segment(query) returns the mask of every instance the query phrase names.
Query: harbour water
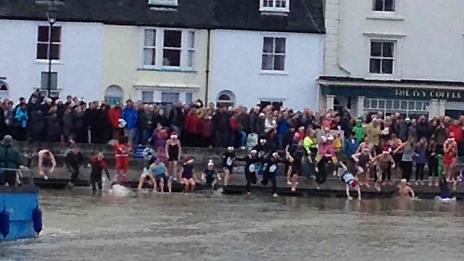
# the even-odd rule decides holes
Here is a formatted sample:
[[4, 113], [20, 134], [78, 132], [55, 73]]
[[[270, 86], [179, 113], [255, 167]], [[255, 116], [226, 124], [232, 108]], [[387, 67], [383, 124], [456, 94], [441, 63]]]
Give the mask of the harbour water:
[[438, 260], [462, 260], [464, 256], [462, 244], [464, 240], [464, 203], [442, 203], [430, 200], [417, 201], [388, 199], [353, 201], [331, 198], [292, 198], [288, 197], [270, 198], [268, 194], [249, 197], [223, 195], [219, 193], [207, 192], [191, 194], [146, 194], [118, 197], [107, 195], [90, 195], [87, 190], [80, 189], [72, 191], [41, 191], [41, 202], [44, 215], [44, 231], [38, 239], [0, 243], [0, 260], [222, 260]]

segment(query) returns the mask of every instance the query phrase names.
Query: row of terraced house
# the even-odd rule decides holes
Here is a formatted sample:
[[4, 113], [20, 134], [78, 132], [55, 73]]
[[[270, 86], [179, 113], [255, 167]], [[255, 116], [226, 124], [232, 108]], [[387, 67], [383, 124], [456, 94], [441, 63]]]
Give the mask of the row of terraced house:
[[[355, 115], [362, 115], [368, 112], [401, 113], [410, 117], [421, 114], [432, 116], [448, 114], [454, 116], [464, 111], [464, 1], [460, 0], [175, 0], [64, 0], [57, 1], [35, 0], [0, 0], [0, 98], [17, 99], [39, 89], [62, 98], [69, 94], [88, 100], [105, 100], [110, 103], [117, 103], [129, 99], [150, 103], [170, 104], [180, 101], [187, 103], [200, 99], [207, 103], [250, 106], [270, 104], [297, 109], [309, 108], [313, 110], [347, 108]], [[58, 2], [55, 11], [56, 19], [50, 28], [50, 3]]]

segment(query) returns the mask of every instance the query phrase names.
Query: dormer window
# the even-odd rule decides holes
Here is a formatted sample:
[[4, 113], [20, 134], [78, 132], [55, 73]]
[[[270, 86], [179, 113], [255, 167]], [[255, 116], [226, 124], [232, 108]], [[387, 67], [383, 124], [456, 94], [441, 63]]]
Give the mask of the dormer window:
[[148, 0], [148, 4], [151, 6], [158, 7], [174, 7], [178, 6], [178, 0]]
[[290, 0], [260, 0], [260, 11], [267, 12], [289, 12], [290, 10]]

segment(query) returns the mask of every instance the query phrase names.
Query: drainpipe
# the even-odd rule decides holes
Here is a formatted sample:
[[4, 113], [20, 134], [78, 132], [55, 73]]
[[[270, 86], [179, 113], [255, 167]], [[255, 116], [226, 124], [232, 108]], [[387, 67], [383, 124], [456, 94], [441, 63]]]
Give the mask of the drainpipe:
[[205, 107], [209, 106], [208, 105], [209, 88], [209, 84], [210, 62], [211, 38], [211, 29], [208, 29], [207, 32], [207, 48], [206, 67], [205, 74], [206, 72], [205, 91]]

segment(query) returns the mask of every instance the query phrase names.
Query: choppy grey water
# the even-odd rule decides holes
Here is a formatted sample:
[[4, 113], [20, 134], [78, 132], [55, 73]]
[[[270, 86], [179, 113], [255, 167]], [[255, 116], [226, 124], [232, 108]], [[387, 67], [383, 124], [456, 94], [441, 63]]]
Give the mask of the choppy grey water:
[[85, 191], [42, 191], [41, 195], [44, 214], [44, 231], [39, 239], [0, 243], [0, 260], [222, 260], [383, 260], [462, 260], [464, 253], [462, 245], [464, 241], [464, 203], [447, 204], [431, 201], [369, 200], [348, 202], [342, 199], [318, 198], [311, 199], [282, 197], [274, 199], [263, 196], [246, 197], [204, 193], [200, 194], [146, 194], [132, 197], [92, 196]]

